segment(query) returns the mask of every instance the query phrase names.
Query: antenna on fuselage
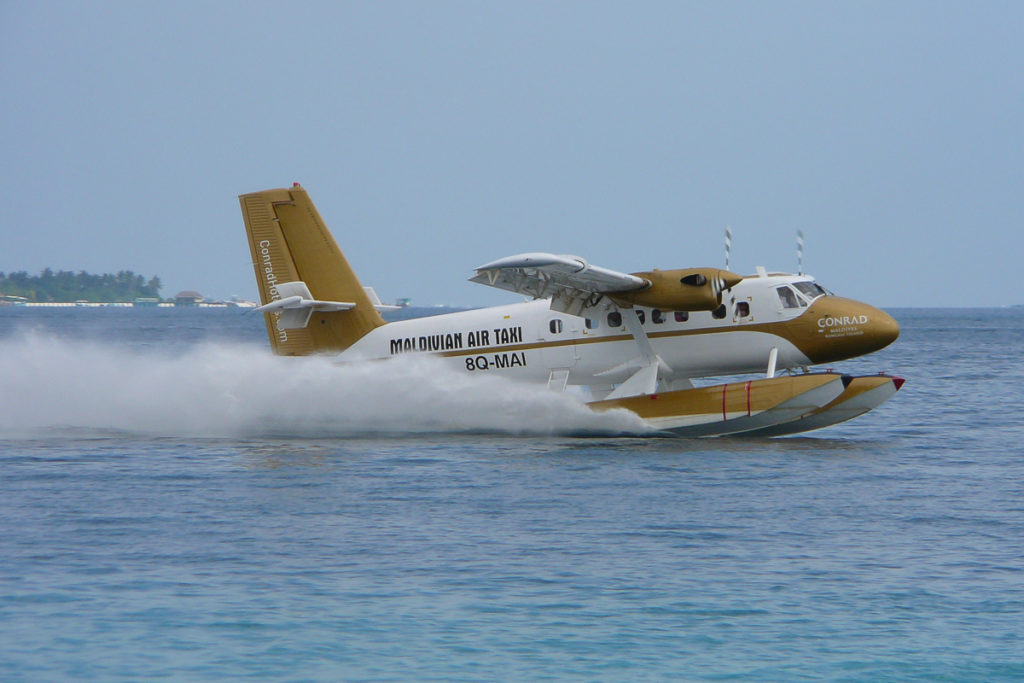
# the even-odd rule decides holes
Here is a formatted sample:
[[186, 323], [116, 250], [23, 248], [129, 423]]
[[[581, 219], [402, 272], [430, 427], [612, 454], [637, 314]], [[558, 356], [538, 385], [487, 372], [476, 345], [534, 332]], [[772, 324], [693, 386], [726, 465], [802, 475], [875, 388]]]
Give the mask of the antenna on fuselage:
[[803, 272], [802, 263], [803, 259], [804, 237], [801, 230], [797, 230], [796, 237], [797, 235], [797, 246], [798, 268], [798, 274], [802, 276]]
[[730, 261], [732, 238], [732, 232], [728, 223], [725, 227], [725, 270], [730, 271]]

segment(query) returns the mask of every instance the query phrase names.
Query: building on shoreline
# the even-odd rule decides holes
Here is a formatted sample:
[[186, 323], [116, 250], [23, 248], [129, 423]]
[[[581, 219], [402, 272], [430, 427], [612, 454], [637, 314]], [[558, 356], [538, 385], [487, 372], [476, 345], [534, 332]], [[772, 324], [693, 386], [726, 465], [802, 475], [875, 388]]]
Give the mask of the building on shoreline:
[[199, 292], [192, 290], [185, 290], [180, 292], [173, 297], [173, 303], [177, 306], [195, 306], [204, 302], [204, 298]]

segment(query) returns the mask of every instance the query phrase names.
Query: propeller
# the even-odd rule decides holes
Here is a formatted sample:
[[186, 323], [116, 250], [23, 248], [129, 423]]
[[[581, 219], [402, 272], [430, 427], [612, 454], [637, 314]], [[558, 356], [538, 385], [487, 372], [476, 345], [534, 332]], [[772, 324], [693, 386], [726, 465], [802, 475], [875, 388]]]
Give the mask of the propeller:
[[732, 232], [728, 223], [725, 227], [725, 270], [730, 271], [730, 262], [732, 239]]
[[798, 268], [798, 274], [803, 275], [802, 268], [804, 241], [804, 236], [801, 230], [797, 230], [796, 234], [797, 238], [797, 246]]
[[[725, 227], [725, 233], [724, 237], [725, 243], [725, 271], [730, 271], [730, 266], [732, 239], [732, 234], [731, 227], [727, 224]], [[716, 278], [712, 284], [716, 296], [720, 299], [722, 294], [727, 288], [727, 283], [723, 277]]]

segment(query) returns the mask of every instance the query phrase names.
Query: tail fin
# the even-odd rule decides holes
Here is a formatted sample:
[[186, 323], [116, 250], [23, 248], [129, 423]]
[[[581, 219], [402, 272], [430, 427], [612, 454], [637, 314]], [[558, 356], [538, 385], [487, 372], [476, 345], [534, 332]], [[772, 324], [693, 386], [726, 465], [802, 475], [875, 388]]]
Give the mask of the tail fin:
[[373, 329], [385, 324], [358, 280], [305, 190], [296, 184], [292, 188], [268, 190], [239, 196], [262, 305], [268, 305], [283, 298], [277, 287], [286, 283], [304, 284], [311, 297], [329, 302], [352, 302], [346, 310], [325, 310], [316, 306], [303, 327], [282, 323], [283, 310], [265, 311], [267, 330], [274, 353], [293, 356], [344, 350]]

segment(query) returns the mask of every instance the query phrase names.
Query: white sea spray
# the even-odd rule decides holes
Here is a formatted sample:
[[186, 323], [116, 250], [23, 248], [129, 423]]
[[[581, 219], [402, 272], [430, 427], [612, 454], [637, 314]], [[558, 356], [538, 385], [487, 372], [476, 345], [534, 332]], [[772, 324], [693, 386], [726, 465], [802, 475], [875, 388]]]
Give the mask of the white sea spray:
[[6, 397], [0, 416], [0, 431], [7, 434], [61, 428], [83, 428], [165, 436], [238, 436], [280, 434], [310, 437], [385, 434], [468, 432], [535, 435], [568, 434], [645, 434], [652, 429], [627, 410], [595, 414], [577, 398], [494, 376], [470, 377], [431, 357], [405, 357], [375, 362], [341, 363], [330, 357], [287, 358], [274, 356], [264, 347], [252, 344], [206, 343], [175, 351], [142, 350], [81, 340], [63, 340], [41, 332], [27, 332], [0, 341], [0, 383]]

